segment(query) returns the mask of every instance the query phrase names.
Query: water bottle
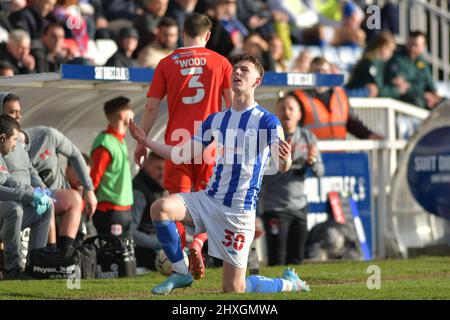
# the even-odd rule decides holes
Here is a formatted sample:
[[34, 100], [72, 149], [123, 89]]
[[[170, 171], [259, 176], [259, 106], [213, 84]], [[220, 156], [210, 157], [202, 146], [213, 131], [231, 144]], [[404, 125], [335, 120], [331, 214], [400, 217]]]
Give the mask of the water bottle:
[[256, 247], [256, 243], [257, 242], [253, 241], [250, 249], [248, 261], [248, 267], [250, 275], [259, 274], [259, 261], [257, 252]]

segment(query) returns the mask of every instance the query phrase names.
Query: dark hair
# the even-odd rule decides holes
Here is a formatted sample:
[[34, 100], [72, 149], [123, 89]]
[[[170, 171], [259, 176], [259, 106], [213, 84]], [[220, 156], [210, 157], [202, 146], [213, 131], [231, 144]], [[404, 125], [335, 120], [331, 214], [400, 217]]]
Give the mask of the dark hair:
[[388, 45], [393, 45], [395, 48], [396, 42], [395, 43], [395, 38], [393, 35], [390, 31], [382, 31], [373, 38], [368, 44], [363, 54], [363, 56], [371, 58], [375, 53], [375, 52]]
[[299, 122], [299, 126], [302, 126], [304, 121], [305, 117], [304, 118], [305, 112], [304, 107], [299, 98], [295, 93], [294, 91], [290, 91], [285, 95], [277, 100], [277, 104], [289, 97], [290, 97], [294, 98], [297, 102], [299, 106], [302, 116]]
[[231, 64], [234, 66], [238, 63], [242, 61], [248, 61], [255, 65], [256, 68], [262, 79], [264, 75], [264, 68], [261, 63], [259, 59], [251, 55], [245, 54], [240, 54], [236, 56], [234, 56], [231, 60]]
[[0, 61], [0, 70], [9, 69], [13, 69], [11, 65], [12, 64], [7, 63], [9, 62], [4, 61]]
[[46, 33], [52, 28], [62, 28], [64, 31], [64, 25], [60, 24], [62, 23], [56, 22], [52, 22], [54, 23], [51, 23], [45, 26], [43, 30], [42, 35], [48, 34]]
[[129, 105], [130, 99], [129, 99], [125, 97], [121, 96], [108, 101], [104, 104], [104, 112], [107, 117], [113, 115], [117, 114], [122, 111], [125, 110], [130, 109]]
[[176, 20], [170, 17], [162, 17], [159, 23], [158, 24], [158, 28], [165, 27], [174, 27], [174, 26], [178, 28], [178, 25]]
[[425, 41], [427, 39], [427, 35], [424, 32], [416, 30], [414, 30], [409, 32], [409, 38], [416, 38], [421, 36], [424, 37]]
[[157, 154], [158, 153], [152, 152], [150, 151], [148, 155], [147, 161], [150, 162], [156, 160], [164, 160], [164, 158]]
[[3, 104], [2, 107], [4, 107], [5, 103], [13, 101], [20, 101], [20, 97], [14, 94], [10, 93], [6, 95], [3, 100]]
[[20, 131], [20, 124], [15, 119], [8, 115], [4, 114], [0, 115], [0, 134], [5, 134], [7, 138], [11, 137], [13, 134], [14, 129], [18, 131]]
[[313, 59], [310, 64], [311, 65], [318, 65], [323, 66], [321, 65], [327, 64], [331, 65], [331, 63], [325, 58], [321, 56], [318, 56], [314, 58]]
[[191, 38], [195, 38], [206, 33], [206, 32], [211, 31], [212, 27], [212, 23], [210, 19], [206, 15], [197, 13], [193, 12], [195, 13], [193, 13], [187, 17], [184, 23], [184, 28], [183, 30], [185, 34]]

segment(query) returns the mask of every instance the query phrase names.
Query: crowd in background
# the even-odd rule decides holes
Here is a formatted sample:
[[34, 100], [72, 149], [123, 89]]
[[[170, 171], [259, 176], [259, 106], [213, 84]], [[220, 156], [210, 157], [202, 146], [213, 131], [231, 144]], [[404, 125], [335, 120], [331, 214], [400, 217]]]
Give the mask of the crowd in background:
[[[323, 166], [313, 138], [306, 132], [288, 129], [290, 119], [297, 118], [296, 122], [306, 126], [319, 139], [345, 139], [347, 131], [363, 139], [382, 139], [383, 137], [371, 131], [351, 114], [348, 98], [354, 96], [396, 98], [424, 108], [432, 109], [442, 100], [434, 85], [429, 67], [423, 56], [427, 41], [425, 33], [412, 31], [405, 46], [397, 46], [394, 34], [398, 32], [398, 7], [388, 2], [382, 12], [383, 31], [365, 28], [365, 4], [359, 1], [254, 0], [67, 0], [0, 1], [0, 75], [4, 76], [57, 71], [62, 63], [89, 65], [94, 64], [87, 55], [89, 40], [114, 39], [118, 49], [104, 65], [122, 67], [155, 67], [161, 59], [183, 44], [182, 29], [185, 18], [194, 11], [205, 13], [212, 21], [213, 27], [207, 47], [229, 58], [239, 53], [248, 53], [260, 59], [266, 71], [340, 73], [339, 68], [322, 57], [315, 57], [307, 49], [292, 57], [292, 46], [297, 44], [321, 46], [346, 46], [363, 48], [364, 52], [360, 61], [356, 62], [345, 88], [316, 88], [312, 90], [296, 90], [278, 102], [277, 114], [282, 121], [286, 118], [286, 130], [307, 146], [300, 152], [303, 165], [312, 167], [319, 176], [323, 173]], [[154, 154], [136, 178], [133, 192], [123, 195], [124, 203], [118, 206], [101, 206], [102, 200], [97, 193], [100, 205], [96, 211], [134, 211], [133, 220], [127, 221], [128, 229], [133, 231], [137, 245], [145, 255], [146, 249], [158, 247], [156, 238], [139, 237], [144, 233], [151, 233], [151, 223], [141, 214], [147, 210], [150, 194], [145, 191], [150, 187], [159, 198], [164, 192], [160, 181], [163, 168], [161, 159]], [[123, 138], [132, 112], [128, 99], [113, 100], [111, 106], [105, 106], [105, 112], [110, 124], [106, 132]], [[119, 176], [127, 172], [127, 184], [131, 183], [123, 148], [105, 141], [93, 146], [91, 163], [95, 167], [87, 186], [91, 191], [98, 188], [100, 179], [96, 173], [108, 174], [106, 165], [94, 151], [114, 148], [122, 152]], [[336, 122], [329, 125], [326, 132], [312, 115], [314, 108], [324, 113], [339, 109], [341, 113], [334, 118]], [[284, 247], [281, 256], [271, 255], [270, 264], [299, 263], [303, 259], [304, 251], [286, 257], [286, 252], [291, 249]], [[118, 222], [101, 220], [101, 213], [94, 216], [96, 228], [108, 232]], [[78, 230], [81, 209], [78, 208], [77, 225], [71, 225], [69, 234], [62, 238], [63, 244], [72, 244]], [[277, 203], [272, 203], [273, 207], [268, 207], [265, 222], [266, 231], [273, 229]], [[289, 217], [289, 211], [279, 224], [296, 222], [301, 230], [306, 229], [305, 216]], [[294, 116], [286, 115], [293, 108], [301, 113]], [[302, 197], [298, 210], [305, 210], [305, 203]], [[304, 174], [302, 170], [299, 184], [303, 184]], [[144, 186], [143, 177], [152, 183]], [[105, 199], [111, 196], [105, 187]], [[299, 173], [293, 172], [293, 178], [297, 179]], [[72, 179], [73, 174], [67, 173], [67, 179]], [[273, 243], [287, 239], [278, 240], [272, 237]], [[80, 198], [77, 205], [82, 206]]]
[[[399, 33], [398, 6], [388, 1], [381, 10], [381, 29], [367, 28], [366, 1], [340, 0], [317, 1], [307, 0], [145, 0], [13, 0], [0, 2], [0, 67], [0, 75], [7, 76], [22, 74], [58, 71], [62, 63], [90, 65], [95, 64], [88, 54], [90, 40], [113, 39], [117, 45], [117, 50], [104, 65], [122, 67], [145, 67], [154, 68], [160, 60], [182, 44], [182, 26], [186, 17], [194, 11], [207, 14], [213, 22], [213, 29], [207, 47], [229, 58], [240, 53], [248, 53], [257, 57], [261, 60], [266, 71], [287, 72], [309, 72], [309, 66], [314, 56], [307, 50], [301, 51], [297, 56], [293, 56], [292, 46], [298, 45], [329, 46], [344, 46], [366, 49], [360, 61], [354, 61], [355, 66], [346, 90], [349, 97], [392, 97], [426, 108], [433, 108], [441, 99], [437, 94], [428, 65], [422, 55], [426, 46], [426, 34], [412, 34], [412, 43], [396, 47], [394, 35]], [[343, 73], [336, 64], [332, 64], [332, 72]], [[418, 78], [420, 83], [416, 85], [413, 80]]]

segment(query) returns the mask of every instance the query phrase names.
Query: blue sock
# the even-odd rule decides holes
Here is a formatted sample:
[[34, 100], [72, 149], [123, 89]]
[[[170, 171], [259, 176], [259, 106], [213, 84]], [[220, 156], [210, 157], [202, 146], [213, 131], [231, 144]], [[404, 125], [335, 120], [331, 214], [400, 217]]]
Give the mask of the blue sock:
[[246, 288], [245, 293], [270, 293], [281, 292], [283, 288], [283, 282], [281, 278], [270, 278], [256, 275], [252, 275], [246, 278]]
[[174, 221], [166, 220], [161, 221], [153, 221], [153, 225], [155, 226], [157, 233], [157, 237], [160, 243], [162, 248], [169, 260], [173, 263], [179, 262], [184, 259], [183, 252], [181, 246], [181, 241], [176, 225]]

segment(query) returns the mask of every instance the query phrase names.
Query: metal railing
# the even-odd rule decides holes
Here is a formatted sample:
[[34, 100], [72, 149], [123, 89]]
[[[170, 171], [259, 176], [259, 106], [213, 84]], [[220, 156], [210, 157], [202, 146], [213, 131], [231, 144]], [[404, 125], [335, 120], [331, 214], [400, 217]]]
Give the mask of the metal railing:
[[371, 211], [372, 231], [373, 239], [372, 251], [377, 258], [385, 258], [387, 245], [385, 234], [389, 227], [389, 199], [391, 188], [391, 181], [398, 164], [400, 158], [407, 144], [407, 139], [399, 135], [398, 128], [399, 119], [408, 119], [419, 123], [429, 116], [429, 111], [392, 99], [378, 98], [367, 99], [359, 98], [351, 98], [350, 103], [355, 114], [372, 130], [381, 133], [385, 136], [385, 140], [378, 141], [374, 140], [319, 141], [318, 146], [321, 151], [342, 151], [353, 152], [358, 151], [367, 152], [369, 157], [371, 172], [372, 207]]

